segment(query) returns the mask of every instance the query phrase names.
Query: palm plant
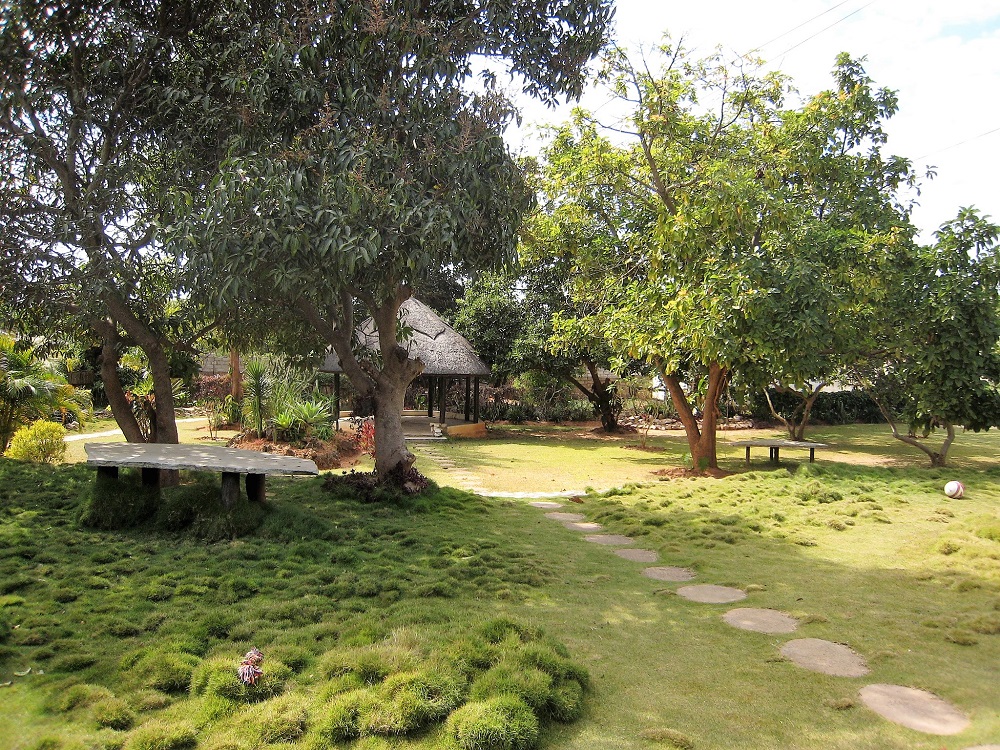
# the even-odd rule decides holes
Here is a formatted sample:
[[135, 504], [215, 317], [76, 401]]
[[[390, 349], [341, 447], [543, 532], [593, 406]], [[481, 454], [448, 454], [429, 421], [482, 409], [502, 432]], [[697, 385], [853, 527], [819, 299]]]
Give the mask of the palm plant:
[[244, 372], [244, 396], [243, 408], [245, 414], [258, 437], [265, 437], [265, 423], [270, 415], [272, 404], [272, 380], [263, 361], [259, 359], [251, 359], [246, 364]]
[[7, 448], [13, 435], [18, 428], [41, 418], [48, 418], [55, 410], [71, 413], [81, 421], [84, 416], [84, 409], [75, 394], [75, 389], [51, 367], [37, 355], [34, 347], [16, 342], [10, 337], [0, 336], [0, 453]]

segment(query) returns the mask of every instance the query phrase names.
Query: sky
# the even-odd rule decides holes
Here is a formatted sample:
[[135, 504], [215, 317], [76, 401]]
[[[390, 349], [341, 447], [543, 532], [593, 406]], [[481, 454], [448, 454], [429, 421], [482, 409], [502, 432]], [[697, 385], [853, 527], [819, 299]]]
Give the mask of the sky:
[[[888, 152], [910, 158], [919, 174], [934, 166], [937, 177], [923, 180], [913, 219], [924, 241], [933, 241], [933, 231], [956, 214], [960, 206], [975, 206], [1000, 224], [1000, 5], [996, 0], [763, 0], [756, 2], [726, 0], [616, 0], [616, 41], [632, 51], [657, 45], [665, 31], [675, 38], [683, 34], [688, 47], [706, 55], [718, 46], [733, 56], [755, 50], [771, 69], [782, 70], [804, 96], [832, 87], [831, 71], [838, 52], [867, 57], [865, 68], [877, 86], [898, 91], [900, 109], [888, 124]], [[571, 104], [549, 111], [536, 103], [522, 100], [523, 126], [508, 130], [507, 141], [515, 151], [534, 153], [539, 149], [538, 123], [562, 123], [569, 118]], [[606, 113], [609, 94], [595, 89], [585, 95], [580, 106]]]

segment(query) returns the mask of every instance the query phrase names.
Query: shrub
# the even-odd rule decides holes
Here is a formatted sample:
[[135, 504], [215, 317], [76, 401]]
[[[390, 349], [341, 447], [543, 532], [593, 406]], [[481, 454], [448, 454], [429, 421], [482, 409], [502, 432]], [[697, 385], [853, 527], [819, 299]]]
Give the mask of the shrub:
[[520, 665], [508, 663], [501, 663], [482, 674], [473, 682], [470, 693], [472, 699], [481, 700], [504, 695], [514, 696], [520, 699], [537, 712], [544, 708], [549, 703], [552, 677], [536, 668], [526, 668]]
[[319, 735], [334, 742], [346, 742], [356, 738], [360, 735], [359, 718], [362, 711], [374, 702], [374, 696], [370, 689], [360, 689], [337, 695], [323, 708], [324, 716], [318, 728]]
[[216, 696], [240, 703], [255, 703], [275, 697], [281, 693], [292, 672], [288, 666], [274, 659], [266, 658], [262, 666], [264, 673], [254, 684], [245, 684], [237, 674], [238, 658], [215, 657], [204, 661], [193, 671], [191, 678], [191, 692], [196, 695]]
[[143, 686], [168, 693], [175, 693], [187, 690], [191, 682], [193, 670], [199, 664], [199, 659], [191, 654], [181, 652], [153, 651], [141, 656], [130, 669]]
[[287, 695], [268, 701], [253, 712], [249, 719], [250, 729], [256, 741], [262, 744], [269, 744], [283, 742], [293, 742], [303, 735], [307, 728], [308, 719], [307, 702], [303, 696]]
[[187, 723], [162, 719], [155, 719], [139, 727], [131, 732], [125, 744], [125, 750], [180, 750], [195, 746], [196, 742], [196, 733], [194, 727]]
[[77, 708], [88, 706], [100, 701], [112, 698], [111, 692], [104, 687], [90, 684], [72, 684], [64, 689], [52, 694], [46, 703], [46, 709], [55, 712], [67, 712]]
[[117, 480], [98, 476], [90, 494], [84, 500], [80, 514], [80, 522], [85, 526], [99, 529], [110, 530], [134, 527], [149, 519], [156, 511], [159, 497], [158, 488], [142, 486], [135, 477], [123, 477]]
[[509, 696], [502, 696], [484, 701], [468, 703], [451, 714], [447, 723], [448, 732], [462, 750], [529, 750], [535, 746], [539, 733], [538, 718], [522, 700]]
[[583, 688], [579, 682], [570, 679], [559, 682], [551, 689], [549, 700], [544, 709], [546, 715], [559, 722], [572, 722], [579, 718], [583, 709]]
[[129, 729], [134, 725], [136, 717], [126, 702], [118, 698], [107, 698], [95, 704], [93, 708], [93, 719], [98, 726], [121, 731]]
[[467, 689], [467, 683], [464, 677], [445, 669], [438, 669], [431, 667], [421, 671], [392, 675], [377, 689], [376, 700], [362, 709], [359, 718], [359, 726], [362, 734], [391, 735], [407, 735], [443, 719], [463, 702]]
[[48, 420], [41, 419], [17, 430], [12, 439], [9, 447], [4, 455], [12, 459], [37, 463], [55, 464], [63, 461], [66, 451], [66, 445], [65, 441], [66, 431], [62, 425]]

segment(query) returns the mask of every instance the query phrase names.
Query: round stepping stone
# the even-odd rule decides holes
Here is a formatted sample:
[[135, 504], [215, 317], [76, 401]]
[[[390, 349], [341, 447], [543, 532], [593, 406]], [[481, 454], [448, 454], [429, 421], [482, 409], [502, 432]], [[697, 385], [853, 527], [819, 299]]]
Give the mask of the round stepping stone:
[[712, 584], [700, 584], [681, 587], [677, 591], [678, 595], [695, 602], [715, 604], [731, 603], [746, 598], [747, 594], [740, 589]]
[[875, 684], [866, 686], [859, 691], [860, 697], [866, 706], [888, 720], [914, 730], [936, 735], [950, 735], [959, 733], [969, 725], [970, 721], [964, 714], [951, 704], [931, 693], [914, 688], [885, 684]]
[[695, 577], [695, 573], [687, 568], [668, 566], [663, 566], [659, 567], [650, 567], [643, 570], [643, 575], [654, 580], [673, 582], [682, 582], [691, 580]]
[[578, 531], [600, 531], [603, 527], [601, 524], [592, 522], [567, 522], [563, 524], [567, 529]]
[[617, 549], [613, 552], [618, 556], [627, 560], [644, 563], [655, 562], [658, 560], [658, 553], [652, 550], [640, 549]]
[[768, 634], [779, 634], [795, 632], [799, 623], [795, 618], [775, 610], [763, 608], [737, 608], [723, 614], [724, 621], [734, 627], [745, 630]]
[[779, 649], [782, 655], [800, 667], [825, 674], [842, 677], [860, 677], [868, 674], [870, 670], [862, 657], [847, 646], [822, 639], [808, 638], [788, 641]]
[[634, 544], [635, 540], [628, 536], [613, 534], [603, 534], [601, 535], [591, 535], [584, 537], [586, 541], [599, 544], [611, 546], [621, 546]]
[[530, 506], [538, 508], [549, 509], [554, 509], [559, 508], [564, 506], [560, 503], [547, 501], [535, 501], [529, 503]]
[[577, 513], [557, 512], [550, 512], [545, 514], [546, 518], [553, 520], [565, 522], [576, 522], [585, 520], [585, 515]]

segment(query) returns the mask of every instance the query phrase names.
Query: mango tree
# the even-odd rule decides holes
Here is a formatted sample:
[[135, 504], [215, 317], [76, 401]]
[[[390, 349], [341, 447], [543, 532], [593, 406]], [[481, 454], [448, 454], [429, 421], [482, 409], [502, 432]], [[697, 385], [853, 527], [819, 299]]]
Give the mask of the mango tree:
[[[197, 269], [191, 293], [221, 311], [235, 308], [259, 321], [270, 316], [269, 328], [303, 321], [332, 348], [359, 395], [370, 397], [375, 408], [376, 466], [379, 477], [402, 476], [415, 460], [404, 443], [400, 416], [405, 388], [424, 368], [397, 339], [398, 310], [414, 288], [445, 267], [460, 275], [512, 260], [521, 219], [533, 199], [500, 134], [512, 112], [489, 71], [473, 86], [475, 59], [505, 63], [527, 91], [549, 101], [560, 94], [578, 95], [583, 85], [583, 66], [603, 43], [611, 13], [607, 0], [539, 0], [526, 4], [461, 4], [405, 0], [377, 3], [340, 1], [332, 4], [299, 4], [266, 20], [242, 18], [201, 39], [200, 53], [211, 65], [193, 56], [166, 121], [184, 124], [171, 132], [181, 142], [192, 122], [196, 133], [219, 131], [224, 156], [211, 183], [177, 193], [167, 233], [173, 249]], [[355, 348], [355, 323], [362, 311], [374, 319], [380, 347], [374, 355]]]

